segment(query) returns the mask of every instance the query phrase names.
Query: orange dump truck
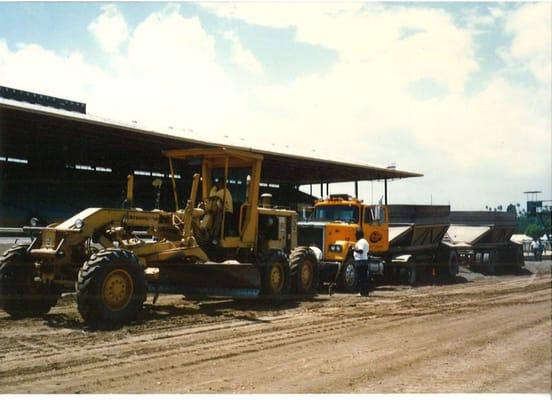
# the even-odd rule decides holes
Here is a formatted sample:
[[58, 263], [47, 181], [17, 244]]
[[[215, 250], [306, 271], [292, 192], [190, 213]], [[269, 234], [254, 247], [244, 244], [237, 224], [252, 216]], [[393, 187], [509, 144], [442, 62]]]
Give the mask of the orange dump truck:
[[298, 223], [298, 240], [301, 245], [313, 247], [318, 255], [320, 263], [320, 281], [328, 283], [336, 283], [338, 288], [345, 291], [355, 291], [359, 283], [353, 263], [352, 248], [356, 240], [355, 232], [358, 228], [362, 229], [370, 247], [370, 267], [371, 275], [379, 279], [407, 281], [412, 285], [422, 273], [453, 277], [458, 273], [458, 255], [453, 243], [441, 242], [450, 225], [450, 206], [416, 205], [368, 205], [359, 200], [346, 195], [332, 195], [328, 199], [317, 200], [308, 219]]

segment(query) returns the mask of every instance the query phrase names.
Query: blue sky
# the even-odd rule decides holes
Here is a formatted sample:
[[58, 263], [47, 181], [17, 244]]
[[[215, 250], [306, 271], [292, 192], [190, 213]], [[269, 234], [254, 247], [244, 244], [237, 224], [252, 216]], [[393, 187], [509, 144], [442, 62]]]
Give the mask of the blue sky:
[[[395, 163], [398, 168], [423, 172], [424, 178], [392, 183], [392, 201], [451, 204], [454, 209], [475, 209], [524, 201], [523, 190], [543, 190], [543, 198], [551, 199], [550, 51], [551, 3], [246, 3], [0, 3], [0, 84], [85, 101], [93, 114], [124, 121], [135, 120], [155, 128], [191, 129], [202, 138], [280, 149], [371, 164]], [[360, 183], [361, 195], [369, 201], [381, 194], [382, 183]], [[331, 185], [331, 191], [342, 192], [353, 185]]]

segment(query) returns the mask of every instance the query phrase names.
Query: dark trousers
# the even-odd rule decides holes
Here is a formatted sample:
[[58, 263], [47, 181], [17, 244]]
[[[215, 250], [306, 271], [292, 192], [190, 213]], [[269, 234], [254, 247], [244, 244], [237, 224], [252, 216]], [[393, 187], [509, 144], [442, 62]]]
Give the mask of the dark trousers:
[[227, 212], [225, 210], [225, 218], [224, 216], [225, 221], [224, 232], [224, 236], [235, 236], [234, 224], [234, 220], [233, 213]]
[[359, 290], [361, 295], [366, 296], [369, 294], [369, 268], [368, 260], [358, 260], [354, 261], [355, 269], [358, 279], [359, 283]]

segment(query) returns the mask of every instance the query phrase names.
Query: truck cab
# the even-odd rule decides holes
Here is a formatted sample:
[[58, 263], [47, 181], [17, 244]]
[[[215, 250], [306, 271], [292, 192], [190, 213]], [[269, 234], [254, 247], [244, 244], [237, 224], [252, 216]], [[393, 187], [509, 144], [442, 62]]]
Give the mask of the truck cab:
[[315, 202], [313, 209], [308, 220], [298, 223], [298, 234], [299, 245], [315, 247], [321, 251], [321, 273], [326, 281], [336, 280], [343, 289], [354, 290], [355, 282], [346, 282], [348, 271], [351, 278], [354, 274], [351, 270], [353, 261], [352, 248], [356, 242], [355, 233], [358, 228], [363, 230], [365, 238], [369, 242], [370, 254], [377, 255], [385, 253], [389, 249], [388, 208], [380, 204], [374, 205], [368, 205], [359, 200], [347, 195], [332, 195], [327, 199], [322, 199]]

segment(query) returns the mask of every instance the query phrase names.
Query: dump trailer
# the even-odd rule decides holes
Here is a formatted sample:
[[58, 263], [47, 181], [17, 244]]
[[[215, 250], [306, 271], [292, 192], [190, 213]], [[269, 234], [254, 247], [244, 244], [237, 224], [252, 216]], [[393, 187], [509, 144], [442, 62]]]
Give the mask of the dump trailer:
[[516, 226], [516, 214], [507, 212], [485, 211], [453, 211], [450, 216], [451, 224], [443, 241], [455, 247], [459, 253], [461, 263], [473, 269], [492, 275], [501, 270], [509, 269], [518, 270], [524, 265], [524, 258], [522, 245], [511, 240], [512, 235]]
[[331, 285], [336, 284], [338, 289], [346, 291], [356, 291], [358, 284], [358, 278], [354, 267], [352, 249], [356, 240], [355, 233], [357, 229], [362, 229], [370, 247], [370, 266], [371, 276], [414, 283], [422, 270], [428, 270], [437, 275], [455, 276], [458, 271], [458, 256], [453, 244], [441, 243], [449, 225], [449, 206], [385, 205], [366, 205], [362, 201], [347, 195], [331, 195], [330, 198], [317, 201], [308, 221], [299, 222], [299, 244], [312, 247], [318, 255], [320, 264], [320, 280]]
[[455, 245], [442, 241], [450, 225], [450, 206], [446, 205], [389, 205], [389, 251], [383, 256], [387, 264], [388, 274], [396, 279], [405, 280], [413, 284], [419, 275], [427, 273], [451, 278], [457, 275], [459, 266], [459, 256]]
[[[152, 210], [147, 212], [133, 205], [133, 176], [128, 176], [126, 207], [119, 209], [89, 208], [61, 223], [42, 227], [23, 227], [32, 237], [31, 245], [15, 245], [0, 258], [0, 307], [14, 317], [38, 316], [48, 312], [56, 303], [61, 293], [76, 290], [77, 307], [84, 320], [89, 322], [108, 321], [119, 323], [134, 319], [142, 307], [148, 292], [153, 294], [153, 302], [161, 292], [198, 296], [264, 297], [270, 299], [281, 299], [293, 294], [300, 296], [314, 296], [318, 285], [318, 262], [312, 249], [297, 246], [297, 213], [292, 210], [272, 207], [268, 201], [259, 202], [259, 187], [263, 157], [259, 154], [223, 148], [199, 148], [164, 152], [170, 165], [175, 211]], [[201, 169], [201, 173], [194, 173], [188, 201], [180, 203], [174, 166], [178, 162]], [[234, 204], [234, 212], [225, 212], [228, 178], [234, 169], [248, 177], [242, 188], [242, 200]], [[214, 176], [223, 182], [222, 197], [211, 191]], [[148, 239], [135, 235], [137, 231], [147, 232]], [[151, 182], [159, 188], [159, 180]]]

